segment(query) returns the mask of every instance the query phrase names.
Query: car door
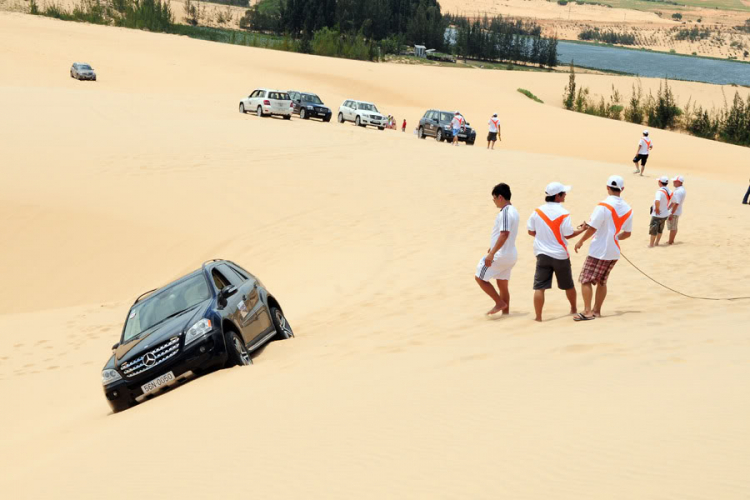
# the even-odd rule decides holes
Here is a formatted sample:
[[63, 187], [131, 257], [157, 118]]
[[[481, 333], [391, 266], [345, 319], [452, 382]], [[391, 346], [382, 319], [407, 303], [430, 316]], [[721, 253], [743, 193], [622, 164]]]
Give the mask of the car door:
[[294, 108], [293, 112], [298, 114], [300, 109], [300, 94], [296, 92], [288, 92], [290, 98], [293, 102], [294, 106]]
[[243, 297], [247, 310], [247, 314], [245, 318], [245, 327], [249, 336], [253, 336], [252, 344], [259, 342], [266, 335], [275, 329], [271, 317], [271, 313], [261, 299], [260, 295], [258, 282], [253, 276], [248, 274], [237, 266], [231, 264], [227, 264], [231, 271], [237, 275], [245, 284], [243, 287]]
[[216, 282], [218, 277], [224, 286], [234, 287], [236, 291], [233, 295], [227, 298], [227, 302], [226, 311], [240, 328], [240, 332], [247, 347], [251, 345], [257, 335], [248, 325], [252, 322], [249, 304], [249, 297], [252, 290], [253, 284], [247, 280], [243, 280], [240, 276], [225, 264], [219, 264], [211, 271], [216, 285]]
[[237, 281], [236, 277], [233, 284], [229, 277], [229, 273], [221, 271], [218, 266], [211, 269], [211, 276], [213, 284], [219, 296], [217, 303], [217, 308], [222, 311], [222, 316], [230, 320], [231, 322], [240, 327], [240, 333], [246, 345], [250, 339], [242, 330], [241, 324], [243, 319], [240, 313], [240, 303], [242, 295], [237, 287]]
[[425, 120], [424, 131], [426, 136], [433, 136], [436, 134], [436, 130], [435, 119], [436, 113], [434, 110], [430, 110], [427, 114], [427, 119]]

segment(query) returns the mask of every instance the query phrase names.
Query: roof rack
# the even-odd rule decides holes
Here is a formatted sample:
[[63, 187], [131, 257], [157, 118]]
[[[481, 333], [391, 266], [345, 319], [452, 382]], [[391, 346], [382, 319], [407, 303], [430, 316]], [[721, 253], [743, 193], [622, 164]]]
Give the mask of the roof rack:
[[133, 304], [134, 305], [140, 301], [143, 297], [159, 289], [152, 289], [138, 296]]
[[208, 264], [213, 262], [222, 261], [226, 259], [211, 259], [206, 261], [202, 264], [202, 268], [206, 266]]

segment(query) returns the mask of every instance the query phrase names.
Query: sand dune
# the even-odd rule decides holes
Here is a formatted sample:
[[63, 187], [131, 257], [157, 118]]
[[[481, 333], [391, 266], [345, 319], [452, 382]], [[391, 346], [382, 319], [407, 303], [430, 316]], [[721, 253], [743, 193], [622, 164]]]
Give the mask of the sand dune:
[[[626, 176], [626, 198], [636, 210], [636, 234], [623, 245], [625, 253], [646, 272], [686, 293], [713, 296], [750, 295], [746, 250], [750, 239], [750, 209], [738, 204], [747, 186], [747, 149], [654, 130], [655, 151], [645, 178], [632, 178], [630, 162], [642, 127], [570, 113], [559, 106], [566, 74], [502, 72], [365, 63], [222, 45], [171, 36], [0, 13], [0, 92], [2, 159], [0, 171], [0, 276], [0, 396], [4, 402], [0, 420], [0, 489], [12, 498], [238, 497], [283, 498], [673, 498], [740, 499], [750, 493], [749, 371], [748, 302], [695, 301], [664, 291], [622, 261], [614, 270], [604, 319], [581, 325], [571, 322], [561, 292], [548, 294], [543, 325], [531, 321], [532, 238], [519, 234], [519, 261], [511, 280], [512, 316], [492, 321], [482, 316], [489, 305], [473, 281], [474, 266], [486, 247], [495, 211], [488, 192], [497, 181], [509, 182], [523, 221], [542, 200], [544, 185], [554, 179], [575, 185], [567, 206], [579, 222], [604, 195], [603, 182], [613, 172]], [[298, 338], [266, 347], [250, 368], [225, 370], [199, 379], [122, 414], [111, 415], [100, 389], [99, 374], [134, 296], [189, 271], [212, 256], [230, 258], [253, 270], [281, 300]], [[368, 99], [409, 124], [409, 133], [360, 129], [351, 125], [261, 119], [235, 111], [240, 97], [258, 86], [316, 90], [334, 110], [345, 97]], [[416, 139], [410, 132], [428, 107], [460, 108], [484, 137], [489, 114], [500, 111], [504, 136], [497, 152], [481, 146], [454, 148]], [[677, 246], [647, 250], [647, 212], [658, 174], [685, 174], [688, 195]], [[677, 96], [722, 103], [721, 87], [675, 82]], [[578, 79], [597, 92], [630, 88], [632, 79], [582, 74]], [[72, 81], [67, 72], [72, 60], [90, 61], [101, 77], [95, 84]], [[515, 91], [527, 87], [548, 104], [537, 104]], [[579, 272], [584, 255], [573, 255], [574, 272]], [[644, 87], [655, 89], [660, 82], [644, 79]]]

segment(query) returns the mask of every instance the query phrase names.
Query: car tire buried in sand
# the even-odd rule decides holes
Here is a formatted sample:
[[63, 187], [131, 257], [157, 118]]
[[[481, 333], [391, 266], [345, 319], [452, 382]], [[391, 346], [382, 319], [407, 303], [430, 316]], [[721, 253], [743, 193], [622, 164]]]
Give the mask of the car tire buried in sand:
[[378, 127], [379, 131], [380, 129], [381, 131], [385, 129], [384, 127]]
[[300, 112], [300, 118], [303, 119], [307, 119], [306, 111], [305, 109], [301, 109]]
[[342, 113], [339, 113], [338, 116], [338, 122], [340, 123], [344, 123], [344, 118]]
[[443, 140], [443, 134], [442, 130], [439, 129], [436, 134], [436, 141], [438, 142], [442, 142]]
[[360, 117], [358, 115], [355, 119], [355, 125], [358, 126], [362, 126], [361, 123]]
[[291, 120], [292, 116], [290, 115], [284, 115], [283, 118], [285, 120]]
[[253, 364], [253, 363], [241, 337], [236, 332], [229, 330], [226, 335], [227, 350], [228, 354], [227, 367], [236, 366], [244, 366]]
[[244, 103], [240, 103], [239, 108], [239, 112], [243, 114], [247, 113], [246, 112], [244, 105]]
[[423, 127], [420, 127], [418, 131], [418, 138], [423, 139], [425, 139], [424, 131]]
[[295, 337], [291, 326], [288, 322], [279, 308], [272, 306], [271, 309], [271, 314], [273, 321], [275, 327], [278, 334], [278, 339], [284, 340], [289, 339]]
[[259, 105], [256, 111], [256, 113], [258, 117], [263, 117], [263, 112], [261, 107]]

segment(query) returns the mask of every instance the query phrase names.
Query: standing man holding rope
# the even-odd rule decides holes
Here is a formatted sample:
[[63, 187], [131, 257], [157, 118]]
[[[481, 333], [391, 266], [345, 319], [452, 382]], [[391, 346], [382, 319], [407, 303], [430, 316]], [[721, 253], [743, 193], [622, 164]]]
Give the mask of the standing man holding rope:
[[[580, 249], [584, 242], [593, 236], [588, 255], [581, 272], [579, 279], [582, 285], [582, 292], [585, 310], [574, 317], [574, 321], [589, 321], [601, 316], [602, 306], [607, 294], [607, 278], [620, 257], [620, 241], [629, 238], [632, 233], [633, 220], [631, 207], [621, 198], [621, 194], [624, 189], [624, 181], [622, 177], [614, 175], [607, 180], [607, 187], [608, 197], [595, 208], [585, 233], [575, 246], [576, 254]], [[597, 285], [594, 304], [592, 309], [593, 285]]]
[[[638, 173], [642, 176], [645, 171], [645, 167], [651, 150], [653, 148], [653, 144], [649, 136], [649, 131], [644, 129], [643, 135], [638, 144], [636, 155], [633, 160], [636, 169], [633, 173]], [[641, 164], [640, 170], [638, 164], [639, 160]]]
[[651, 211], [651, 220], [649, 228], [650, 240], [649, 248], [659, 245], [667, 219], [669, 215], [669, 203], [672, 196], [668, 188], [669, 180], [668, 176], [663, 176], [656, 181], [659, 187], [656, 193], [655, 199]]
[[674, 188], [674, 192], [671, 198], [670, 206], [669, 207], [670, 213], [668, 218], [667, 227], [670, 232], [668, 244], [673, 245], [678, 229], [678, 224], [679, 218], [682, 214], [683, 207], [686, 194], [683, 184], [684, 180], [683, 176], [679, 175], [672, 179]]

